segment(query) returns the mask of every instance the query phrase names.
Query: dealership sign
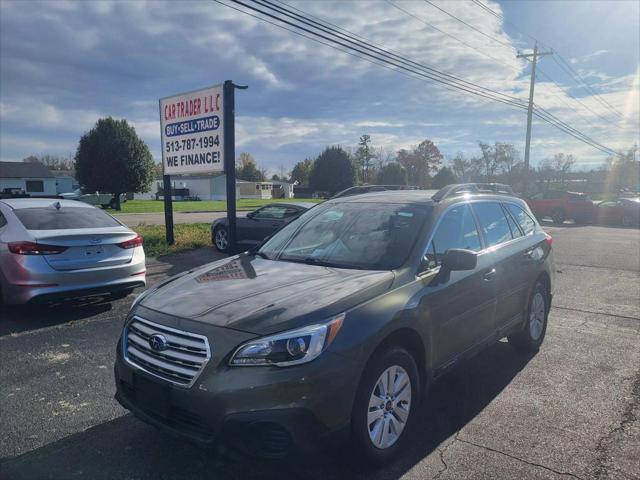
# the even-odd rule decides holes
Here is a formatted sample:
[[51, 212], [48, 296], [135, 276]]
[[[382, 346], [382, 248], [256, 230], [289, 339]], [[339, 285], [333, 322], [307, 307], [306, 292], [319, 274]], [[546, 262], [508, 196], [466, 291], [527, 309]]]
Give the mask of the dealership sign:
[[160, 99], [160, 117], [161, 123], [162, 157], [165, 175], [188, 174], [205, 174], [224, 170], [223, 145], [223, 87], [220, 85]]

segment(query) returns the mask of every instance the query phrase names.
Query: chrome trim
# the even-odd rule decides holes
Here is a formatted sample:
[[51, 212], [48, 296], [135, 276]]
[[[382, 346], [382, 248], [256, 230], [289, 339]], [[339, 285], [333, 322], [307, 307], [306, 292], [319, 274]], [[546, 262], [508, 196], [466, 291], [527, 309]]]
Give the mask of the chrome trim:
[[[125, 325], [122, 336], [122, 352], [125, 362], [129, 365], [150, 375], [183, 388], [190, 388], [195, 382], [211, 358], [211, 350], [208, 339], [206, 336], [169, 327], [147, 320], [135, 315]], [[161, 352], [153, 352], [144, 345], [145, 340], [138, 332], [148, 335], [158, 333], [165, 335], [170, 344], [168, 349]], [[134, 322], [142, 324], [144, 328], [132, 326]], [[161, 373], [151, 371], [152, 368], [165, 371]]]

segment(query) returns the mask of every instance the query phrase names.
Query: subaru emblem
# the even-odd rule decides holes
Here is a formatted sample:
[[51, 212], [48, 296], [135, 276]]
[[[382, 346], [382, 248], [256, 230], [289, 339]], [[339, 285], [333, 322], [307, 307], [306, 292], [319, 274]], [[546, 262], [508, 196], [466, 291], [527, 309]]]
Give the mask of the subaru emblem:
[[97, 244], [101, 243], [101, 239], [99, 238], [94, 238], [90, 240], [91, 244]]
[[157, 351], [163, 351], [168, 348], [168, 344], [167, 340], [163, 335], [159, 334], [154, 334], [149, 338], [148, 343], [152, 350]]

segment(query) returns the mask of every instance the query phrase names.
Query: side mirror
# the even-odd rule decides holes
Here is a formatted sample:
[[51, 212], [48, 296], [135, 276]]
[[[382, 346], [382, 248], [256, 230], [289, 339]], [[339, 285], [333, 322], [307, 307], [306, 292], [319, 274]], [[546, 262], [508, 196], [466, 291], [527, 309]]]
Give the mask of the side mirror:
[[463, 249], [449, 249], [443, 255], [441, 269], [449, 271], [455, 271], [474, 270], [477, 264], [477, 254], [471, 250]]
[[246, 218], [252, 219], [254, 216], [254, 212], [249, 212], [246, 214]]

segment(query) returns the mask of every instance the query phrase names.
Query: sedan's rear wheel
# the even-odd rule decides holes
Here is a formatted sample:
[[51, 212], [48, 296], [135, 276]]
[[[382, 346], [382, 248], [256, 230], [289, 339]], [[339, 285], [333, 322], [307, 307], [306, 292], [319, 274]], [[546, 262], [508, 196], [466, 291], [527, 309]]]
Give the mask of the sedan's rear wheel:
[[552, 219], [554, 223], [559, 225], [563, 224], [566, 219], [566, 217], [565, 212], [561, 209], [555, 209], [552, 213]]
[[216, 249], [222, 253], [227, 253], [229, 245], [228, 244], [228, 232], [226, 228], [222, 226], [217, 226], [214, 231], [214, 237], [213, 239]]
[[356, 397], [352, 419], [352, 434], [359, 457], [366, 465], [376, 466], [387, 462], [400, 450], [408, 437], [416, 416], [416, 405], [419, 398], [419, 378], [416, 364], [412, 356], [403, 347], [393, 347], [376, 356], [364, 372]]

